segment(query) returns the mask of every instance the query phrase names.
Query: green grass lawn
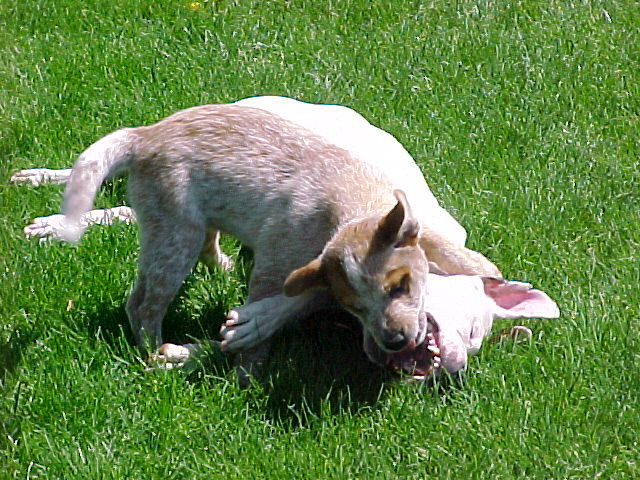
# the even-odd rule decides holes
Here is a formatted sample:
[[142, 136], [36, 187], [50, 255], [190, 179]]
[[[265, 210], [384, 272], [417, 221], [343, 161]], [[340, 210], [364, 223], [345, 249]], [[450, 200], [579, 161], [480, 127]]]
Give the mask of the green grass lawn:
[[[0, 4], [0, 479], [162, 479], [247, 478], [640, 479], [640, 342], [639, 338], [640, 148], [640, 5], [634, 1], [408, 1], [394, 0], [258, 1], [44, 0], [25, 2], [5, 0]], [[532, 344], [486, 344], [457, 386], [395, 383], [367, 362], [358, 343], [358, 332], [315, 318], [277, 339], [267, 384], [244, 391], [236, 386], [234, 374], [224, 359], [212, 357], [200, 372], [147, 372], [136, 356], [123, 305], [135, 273], [137, 235], [135, 226], [90, 229], [78, 247], [25, 240], [20, 229], [34, 217], [58, 212], [62, 187], [33, 188], [8, 184], [12, 171], [38, 166], [65, 168], [94, 140], [120, 127], [152, 123], [178, 109], [204, 103], [226, 102], [261, 94], [287, 95], [304, 101], [346, 104], [394, 135], [412, 152], [438, 198], [469, 229], [469, 246], [489, 255], [510, 279], [532, 282], [559, 302], [561, 319], [525, 321], [534, 332]], [[229, 274], [196, 268], [166, 318], [166, 339], [175, 341], [214, 336], [227, 309], [242, 302], [250, 258], [228, 237], [223, 247], [236, 258], [236, 269]], [[104, 188], [96, 204], [106, 207], [125, 200], [124, 180]]]

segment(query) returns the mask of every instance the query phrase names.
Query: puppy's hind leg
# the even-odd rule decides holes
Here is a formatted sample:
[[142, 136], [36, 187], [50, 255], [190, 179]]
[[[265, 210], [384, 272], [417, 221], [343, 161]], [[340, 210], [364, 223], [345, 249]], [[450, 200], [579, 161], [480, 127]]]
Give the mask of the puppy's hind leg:
[[126, 308], [132, 330], [139, 348], [144, 352], [148, 353], [158, 348], [162, 343], [162, 320], [169, 305], [177, 293], [183, 281], [197, 260], [204, 238], [204, 228], [187, 222], [160, 222], [156, 221], [154, 225], [142, 224], [140, 230], [141, 246], [138, 269], [138, 275], [132, 292], [128, 300]]

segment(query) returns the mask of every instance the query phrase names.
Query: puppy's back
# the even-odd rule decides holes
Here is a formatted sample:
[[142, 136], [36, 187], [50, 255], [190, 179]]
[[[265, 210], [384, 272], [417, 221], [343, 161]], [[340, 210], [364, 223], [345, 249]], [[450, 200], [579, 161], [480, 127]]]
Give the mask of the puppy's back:
[[305, 129], [263, 110], [235, 105], [205, 105], [180, 111], [152, 125], [135, 129], [136, 138], [129, 180], [131, 202], [134, 209], [148, 212], [159, 207], [170, 210], [176, 215], [188, 216], [231, 233], [250, 246], [265, 224], [288, 222], [294, 229], [322, 216], [323, 223], [340, 223], [344, 218], [356, 216], [377, 206], [382, 210], [393, 204], [392, 189], [382, 173]]

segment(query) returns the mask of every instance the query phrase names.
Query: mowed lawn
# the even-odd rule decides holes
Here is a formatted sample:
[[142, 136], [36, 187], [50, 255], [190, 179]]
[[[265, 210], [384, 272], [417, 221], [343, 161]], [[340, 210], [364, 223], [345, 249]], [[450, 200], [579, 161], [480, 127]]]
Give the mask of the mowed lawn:
[[[5, 0], [0, 4], [0, 479], [190, 479], [243, 478], [640, 479], [640, 342], [639, 338], [640, 148], [640, 5], [634, 1], [512, 1], [300, 0], [256, 1], [46, 0], [21, 2]], [[22, 229], [32, 218], [58, 212], [62, 186], [22, 187], [7, 182], [13, 171], [38, 166], [67, 168], [90, 143], [118, 128], [152, 123], [181, 108], [263, 94], [286, 95], [308, 102], [346, 104], [398, 138], [416, 159], [437, 197], [469, 231], [469, 246], [490, 256], [509, 279], [527, 281], [548, 293], [561, 307], [560, 319], [522, 321], [535, 332], [530, 344], [486, 343], [459, 383], [427, 385], [394, 381], [367, 362], [350, 319], [318, 316], [278, 337], [266, 385], [240, 390], [227, 360], [211, 356], [199, 371], [146, 372], [136, 353], [123, 306], [135, 273], [138, 240], [135, 226], [92, 227], [78, 246], [24, 239]], [[232, 238], [224, 238], [224, 248], [237, 262], [230, 274], [196, 267], [167, 316], [164, 337], [172, 341], [214, 337], [227, 310], [243, 301], [251, 258]], [[126, 202], [126, 179], [105, 186], [96, 202], [101, 207]], [[499, 321], [496, 330], [512, 323]]]

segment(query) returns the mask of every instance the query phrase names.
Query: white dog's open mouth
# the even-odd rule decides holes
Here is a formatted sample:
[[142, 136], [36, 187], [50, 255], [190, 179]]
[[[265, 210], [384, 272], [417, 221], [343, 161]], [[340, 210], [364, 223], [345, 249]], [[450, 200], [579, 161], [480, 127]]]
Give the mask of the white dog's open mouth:
[[429, 314], [423, 313], [427, 317], [426, 326], [427, 330], [425, 338], [423, 342], [412, 349], [408, 349], [395, 353], [386, 353], [386, 365], [393, 371], [403, 376], [412, 378], [415, 380], [423, 380], [438, 371], [441, 365], [441, 353], [439, 343], [439, 330], [437, 324]]

